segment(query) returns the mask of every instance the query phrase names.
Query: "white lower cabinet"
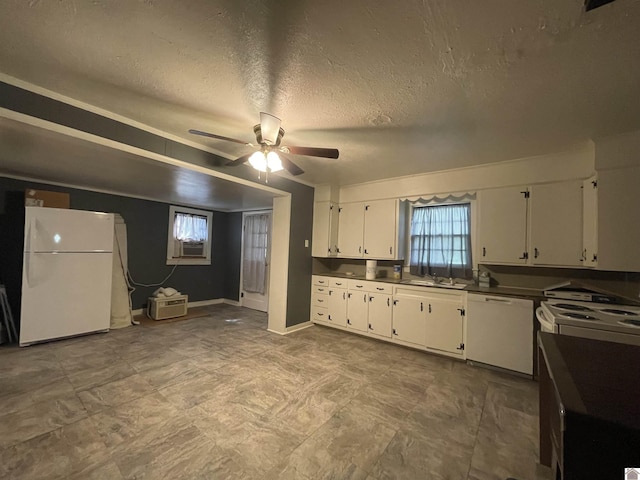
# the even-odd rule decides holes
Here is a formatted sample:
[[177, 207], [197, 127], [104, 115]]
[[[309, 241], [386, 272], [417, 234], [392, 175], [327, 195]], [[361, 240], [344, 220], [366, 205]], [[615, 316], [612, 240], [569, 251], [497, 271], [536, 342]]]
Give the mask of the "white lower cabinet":
[[393, 327], [392, 332], [394, 340], [398, 340], [418, 346], [426, 347], [426, 324], [425, 303], [424, 299], [416, 296], [404, 295], [395, 295], [393, 301]]
[[346, 327], [347, 323], [347, 290], [343, 288], [330, 287], [328, 295], [328, 319], [331, 324], [334, 324], [339, 326]]
[[368, 328], [368, 293], [364, 291], [348, 291], [347, 296], [347, 328], [360, 332], [367, 332]]
[[311, 321], [360, 334], [367, 335], [407, 346], [462, 359], [466, 358], [464, 347], [466, 326], [465, 319], [466, 292], [414, 286], [401, 286], [383, 282], [365, 281], [351, 279], [347, 280], [321, 276], [313, 276]]
[[464, 357], [464, 335], [465, 315], [464, 300], [461, 296], [453, 295], [429, 294], [427, 299], [426, 314], [426, 348]]
[[370, 293], [368, 296], [369, 301], [368, 312], [368, 329], [370, 334], [380, 337], [391, 338], [392, 324], [392, 318], [391, 295], [382, 293]]

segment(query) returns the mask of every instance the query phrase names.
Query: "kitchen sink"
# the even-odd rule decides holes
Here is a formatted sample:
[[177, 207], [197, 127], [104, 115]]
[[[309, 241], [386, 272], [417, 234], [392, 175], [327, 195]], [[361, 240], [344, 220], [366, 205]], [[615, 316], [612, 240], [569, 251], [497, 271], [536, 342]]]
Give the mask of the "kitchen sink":
[[460, 290], [465, 288], [468, 284], [460, 283], [455, 283], [451, 284], [447, 282], [435, 282], [432, 280], [404, 280], [400, 283], [411, 285], [431, 287], [441, 288], [456, 289]]

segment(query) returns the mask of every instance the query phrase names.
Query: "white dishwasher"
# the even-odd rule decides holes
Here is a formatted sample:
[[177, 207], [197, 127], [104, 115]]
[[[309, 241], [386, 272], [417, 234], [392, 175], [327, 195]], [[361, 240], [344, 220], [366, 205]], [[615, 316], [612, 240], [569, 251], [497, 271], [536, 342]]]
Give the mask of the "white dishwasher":
[[533, 301], [526, 299], [475, 294], [469, 294], [467, 308], [467, 337], [466, 348], [467, 360], [511, 370], [533, 376], [533, 332], [534, 328], [533, 313]]

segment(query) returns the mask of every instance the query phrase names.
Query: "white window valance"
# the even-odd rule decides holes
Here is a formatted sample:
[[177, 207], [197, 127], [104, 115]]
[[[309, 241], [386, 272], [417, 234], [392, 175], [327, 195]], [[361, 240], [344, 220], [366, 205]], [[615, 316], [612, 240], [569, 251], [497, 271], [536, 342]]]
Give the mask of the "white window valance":
[[456, 203], [465, 202], [476, 199], [476, 192], [464, 192], [462, 193], [441, 194], [433, 195], [426, 195], [407, 197], [400, 197], [400, 201], [406, 201], [412, 204], [428, 205], [431, 204]]

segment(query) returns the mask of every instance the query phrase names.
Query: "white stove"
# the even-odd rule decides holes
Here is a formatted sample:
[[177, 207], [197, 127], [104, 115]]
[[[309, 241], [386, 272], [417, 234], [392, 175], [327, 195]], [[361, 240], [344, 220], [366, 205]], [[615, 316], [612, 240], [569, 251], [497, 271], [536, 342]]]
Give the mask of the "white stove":
[[640, 345], [640, 306], [606, 303], [587, 302], [559, 299], [551, 299], [541, 302], [541, 306], [535, 312], [541, 327], [541, 331], [636, 345]]

